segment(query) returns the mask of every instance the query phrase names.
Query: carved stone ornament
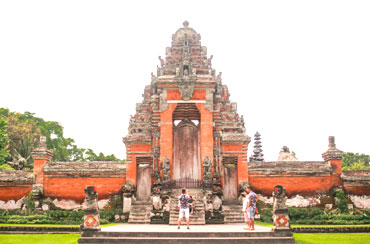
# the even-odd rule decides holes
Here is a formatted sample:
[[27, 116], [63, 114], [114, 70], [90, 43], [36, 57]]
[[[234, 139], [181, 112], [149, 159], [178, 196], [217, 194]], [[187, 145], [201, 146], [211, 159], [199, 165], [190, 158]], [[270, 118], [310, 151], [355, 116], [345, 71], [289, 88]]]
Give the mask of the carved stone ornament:
[[183, 82], [184, 83], [180, 83], [178, 86], [180, 93], [182, 99], [186, 101], [189, 101], [193, 95], [194, 89], [194, 83], [187, 83]]

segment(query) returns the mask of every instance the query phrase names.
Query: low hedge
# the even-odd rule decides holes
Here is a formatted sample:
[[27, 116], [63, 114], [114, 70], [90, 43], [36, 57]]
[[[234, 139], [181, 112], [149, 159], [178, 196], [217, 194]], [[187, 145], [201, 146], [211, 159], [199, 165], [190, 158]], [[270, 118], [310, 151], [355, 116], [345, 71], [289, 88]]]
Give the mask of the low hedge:
[[[14, 211], [3, 213], [0, 217], [0, 223], [17, 224], [77, 224], [81, 224], [83, 221], [84, 212], [81, 210], [70, 211], [62, 210], [51, 210], [47, 212], [37, 213], [32, 214], [34, 215], [26, 215], [26, 212], [20, 211]], [[100, 224], [106, 224], [114, 222], [114, 218], [115, 212], [112, 210], [100, 210]]]
[[[346, 213], [342, 213], [338, 210], [332, 210], [326, 213], [324, 210], [317, 208], [288, 208], [290, 219], [290, 224], [318, 224], [316, 225], [329, 224], [341, 225], [350, 224], [356, 225], [363, 224], [370, 224], [370, 210], [353, 210]], [[272, 208], [264, 208], [260, 210], [261, 221], [268, 223], [272, 223]]]

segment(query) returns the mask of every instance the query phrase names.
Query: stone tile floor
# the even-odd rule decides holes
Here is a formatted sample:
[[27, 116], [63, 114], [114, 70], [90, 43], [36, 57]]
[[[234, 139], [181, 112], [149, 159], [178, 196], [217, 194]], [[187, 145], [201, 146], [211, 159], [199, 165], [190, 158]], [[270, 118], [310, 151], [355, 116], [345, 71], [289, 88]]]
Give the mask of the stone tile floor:
[[185, 232], [270, 232], [272, 228], [258, 225], [255, 225], [255, 231], [251, 231], [245, 230], [246, 224], [227, 224], [221, 225], [223, 224], [217, 225], [190, 225], [190, 230], [187, 230], [186, 226], [182, 225], [179, 231], [176, 225], [172, 225], [140, 224], [121, 224], [123, 225], [118, 225], [107, 227], [103, 227], [101, 231], [114, 232], [176, 232], [180, 231]]

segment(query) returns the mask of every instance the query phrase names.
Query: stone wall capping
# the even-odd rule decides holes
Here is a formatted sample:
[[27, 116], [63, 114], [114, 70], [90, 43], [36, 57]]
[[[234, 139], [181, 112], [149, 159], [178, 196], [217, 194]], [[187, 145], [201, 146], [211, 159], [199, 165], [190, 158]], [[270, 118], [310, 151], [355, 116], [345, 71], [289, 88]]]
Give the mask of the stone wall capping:
[[7, 182], [26, 183], [33, 183], [34, 180], [33, 173], [32, 171], [17, 170], [15, 171], [0, 171], [0, 182]]

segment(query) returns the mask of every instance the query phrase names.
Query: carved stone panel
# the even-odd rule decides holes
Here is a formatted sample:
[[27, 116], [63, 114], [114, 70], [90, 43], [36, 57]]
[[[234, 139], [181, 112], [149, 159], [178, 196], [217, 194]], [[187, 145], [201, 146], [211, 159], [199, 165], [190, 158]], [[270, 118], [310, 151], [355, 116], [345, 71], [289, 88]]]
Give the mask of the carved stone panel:
[[174, 129], [174, 168], [173, 179], [191, 178], [192, 179], [201, 179], [200, 154], [199, 129], [192, 121], [185, 119], [178, 124]]
[[224, 192], [223, 190], [224, 197], [224, 201], [227, 203], [232, 203], [236, 202], [238, 197], [237, 190], [237, 165], [235, 164], [224, 164]]
[[148, 164], [138, 164], [137, 167], [137, 188], [136, 197], [138, 201], [149, 201], [151, 196], [151, 179], [152, 167]]

